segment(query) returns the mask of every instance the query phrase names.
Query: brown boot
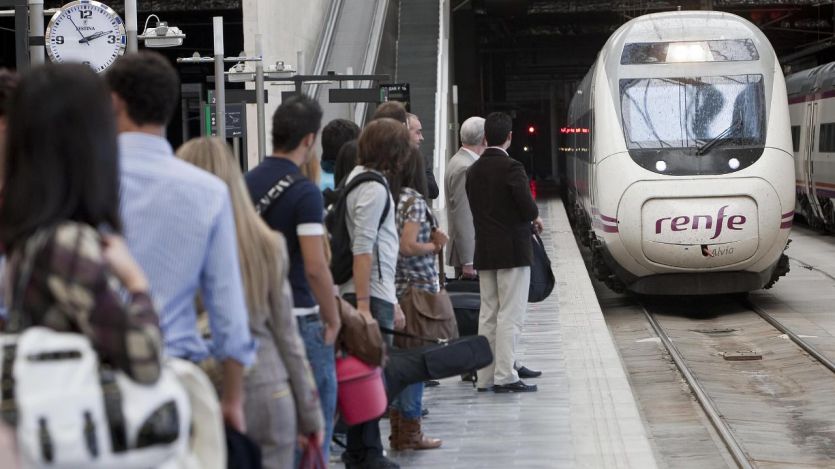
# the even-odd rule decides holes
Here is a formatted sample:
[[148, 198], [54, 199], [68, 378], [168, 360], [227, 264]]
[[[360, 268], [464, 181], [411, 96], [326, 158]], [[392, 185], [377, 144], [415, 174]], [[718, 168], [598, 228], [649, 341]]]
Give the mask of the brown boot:
[[398, 443], [398, 441], [403, 439], [401, 428], [401, 423], [403, 419], [401, 413], [397, 410], [393, 408], [389, 408], [388, 415], [389, 413], [390, 428], [391, 430], [389, 438], [390, 446], [393, 450]]
[[395, 440], [397, 446], [392, 449], [401, 450], [414, 449], [419, 450], [439, 448], [442, 444], [442, 440], [434, 438], [430, 438], [424, 435], [421, 428], [421, 419], [406, 419], [401, 416], [399, 433], [403, 436], [400, 440]]

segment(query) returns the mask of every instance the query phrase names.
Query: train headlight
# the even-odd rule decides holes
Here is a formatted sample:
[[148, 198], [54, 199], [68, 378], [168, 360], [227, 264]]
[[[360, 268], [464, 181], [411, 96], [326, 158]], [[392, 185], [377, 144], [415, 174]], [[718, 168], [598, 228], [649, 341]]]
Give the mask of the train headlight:
[[740, 161], [736, 158], [731, 158], [728, 162], [729, 167], [733, 170], [734, 170], [738, 169], [740, 165]]
[[706, 42], [680, 42], [678, 43], [670, 43], [667, 52], [666, 62], [708, 62], [714, 60]]
[[662, 160], [660, 160], [656, 162], [655, 167], [657, 171], [662, 172], [666, 171], [667, 167], [667, 163]]

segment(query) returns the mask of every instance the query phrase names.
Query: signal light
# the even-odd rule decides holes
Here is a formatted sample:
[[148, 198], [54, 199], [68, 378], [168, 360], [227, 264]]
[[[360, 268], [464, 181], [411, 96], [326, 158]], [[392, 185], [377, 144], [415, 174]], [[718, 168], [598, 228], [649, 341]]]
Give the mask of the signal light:
[[536, 128], [533, 126], [529, 126], [528, 129], [528, 133], [530, 134], [534, 134], [536, 132]]

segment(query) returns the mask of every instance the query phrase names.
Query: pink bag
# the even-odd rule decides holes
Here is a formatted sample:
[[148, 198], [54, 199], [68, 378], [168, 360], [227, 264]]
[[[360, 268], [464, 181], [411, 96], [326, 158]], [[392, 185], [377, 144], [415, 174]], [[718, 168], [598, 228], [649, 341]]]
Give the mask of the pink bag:
[[338, 406], [343, 420], [349, 425], [355, 425], [376, 419], [382, 415], [386, 409], [388, 404], [385, 389], [382, 378], [382, 369], [378, 367], [373, 367], [351, 355], [336, 358], [336, 372], [338, 384]]

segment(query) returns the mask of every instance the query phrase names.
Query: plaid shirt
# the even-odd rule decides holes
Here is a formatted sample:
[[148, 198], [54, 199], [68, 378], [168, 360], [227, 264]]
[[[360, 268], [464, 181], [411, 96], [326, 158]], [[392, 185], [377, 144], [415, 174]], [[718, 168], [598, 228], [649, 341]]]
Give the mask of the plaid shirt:
[[[24, 313], [23, 326], [44, 326], [60, 332], [82, 333], [90, 339], [101, 361], [123, 370], [136, 381], [142, 383], [154, 383], [160, 374], [161, 340], [158, 319], [149, 296], [144, 293], [133, 294], [125, 301], [121, 284], [110, 270], [103, 256], [102, 239], [98, 232], [90, 226], [73, 222], [64, 222], [50, 232], [40, 231], [12, 254], [8, 268], [9, 281], [8, 304], [15, 305], [19, 287], [19, 266], [32, 265], [32, 273], [24, 290], [21, 308]], [[27, 245], [40, 240], [42, 245], [28, 250]]]
[[[398, 253], [398, 259], [395, 279], [398, 297], [402, 296], [410, 286], [436, 293], [440, 291], [439, 279], [437, 269], [437, 256], [432, 254], [413, 256], [404, 256]], [[398, 230], [398, 234], [401, 238], [405, 223], [410, 222], [419, 223], [417, 243], [431, 243], [431, 231], [434, 221], [428, 210], [425, 199], [416, 191], [410, 188], [403, 188], [398, 201], [396, 216], [396, 222]]]

